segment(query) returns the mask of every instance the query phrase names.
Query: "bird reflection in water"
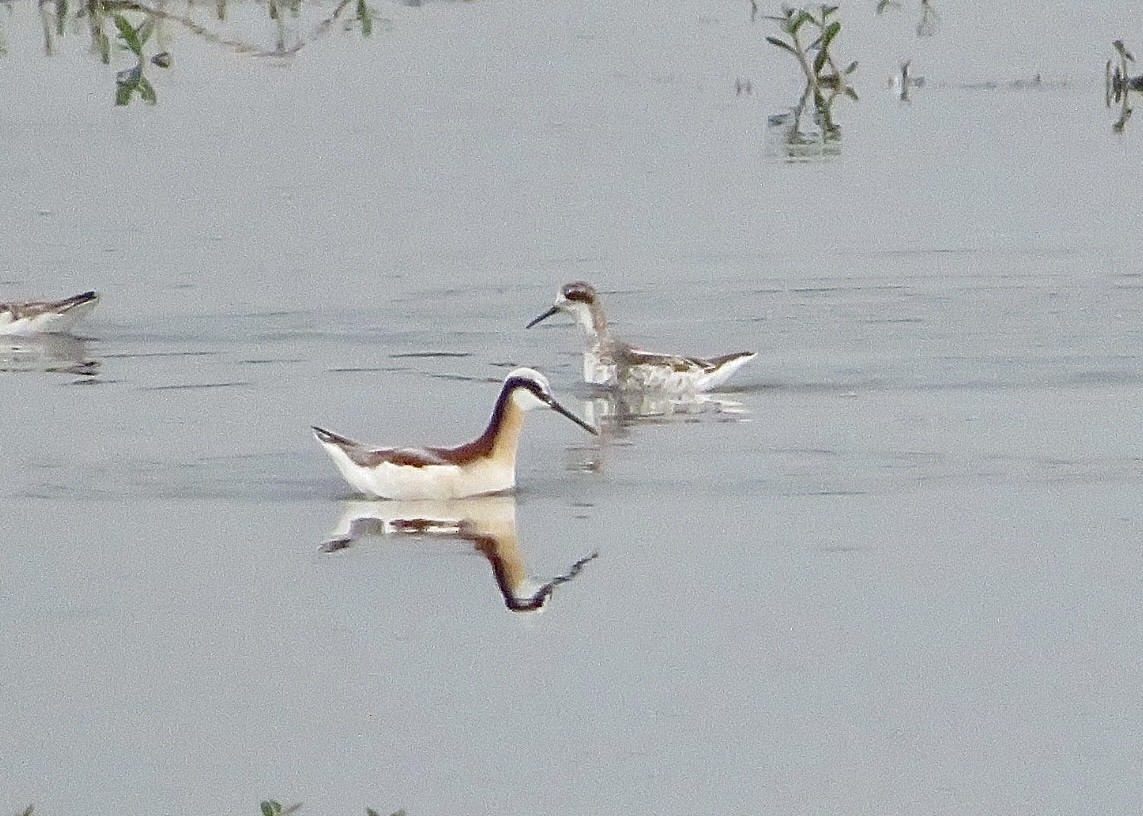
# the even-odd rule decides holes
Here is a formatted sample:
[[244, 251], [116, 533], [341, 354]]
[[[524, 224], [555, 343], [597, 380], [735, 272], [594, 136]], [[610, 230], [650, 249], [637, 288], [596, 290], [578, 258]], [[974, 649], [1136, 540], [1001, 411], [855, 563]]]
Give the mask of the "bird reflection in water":
[[749, 413], [740, 402], [732, 399], [726, 394], [702, 393], [672, 394], [649, 391], [639, 392], [626, 392], [611, 391], [594, 394], [584, 402], [584, 413], [597, 427], [606, 425], [625, 428], [640, 424], [656, 424], [676, 419], [685, 420], [703, 416], [710, 417], [718, 414], [721, 419], [740, 420]]
[[87, 341], [70, 335], [60, 334], [44, 334], [31, 336], [0, 336], [0, 372], [35, 372], [62, 373], [85, 377], [93, 377], [99, 373], [100, 362], [89, 352]]
[[599, 556], [597, 551], [575, 561], [564, 573], [546, 581], [536, 580], [530, 575], [518, 542], [515, 498], [511, 496], [485, 496], [465, 499], [404, 501], [358, 500], [346, 502], [340, 520], [321, 550], [330, 553], [345, 549], [370, 536], [415, 535], [457, 539], [468, 542], [491, 563], [495, 581], [507, 608], [515, 613], [541, 610], [557, 587], [574, 579], [586, 564]]
[[633, 428], [642, 425], [666, 425], [671, 423], [708, 421], [737, 422], [748, 420], [750, 412], [742, 403], [726, 393], [698, 393], [674, 394], [651, 391], [639, 391], [599, 390], [584, 400], [581, 415], [599, 430], [598, 436], [588, 445], [572, 445], [567, 448], [567, 470], [599, 473], [605, 469], [605, 452], [610, 445], [626, 444]]

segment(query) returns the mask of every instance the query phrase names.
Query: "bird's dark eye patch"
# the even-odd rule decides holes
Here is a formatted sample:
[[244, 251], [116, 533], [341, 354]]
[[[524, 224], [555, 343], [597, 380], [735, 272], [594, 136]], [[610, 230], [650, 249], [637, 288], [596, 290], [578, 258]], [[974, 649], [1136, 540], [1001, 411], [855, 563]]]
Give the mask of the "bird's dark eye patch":
[[529, 391], [542, 400], [546, 400], [547, 396], [542, 386], [537, 382], [529, 378], [521, 377], [514, 377], [509, 380], [509, 390], [513, 390], [517, 388], [521, 388]]

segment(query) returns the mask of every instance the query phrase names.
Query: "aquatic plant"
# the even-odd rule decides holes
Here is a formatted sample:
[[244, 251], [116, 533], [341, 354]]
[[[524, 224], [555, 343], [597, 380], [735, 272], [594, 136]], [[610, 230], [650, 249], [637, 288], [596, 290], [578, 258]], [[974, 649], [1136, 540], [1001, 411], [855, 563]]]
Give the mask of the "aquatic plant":
[[[833, 18], [839, 10], [839, 6], [819, 5], [815, 11], [808, 8], [796, 8], [783, 4], [780, 15], [769, 15], [765, 18], [777, 23], [784, 37], [766, 36], [766, 42], [791, 54], [797, 61], [803, 73], [807, 87], [816, 93], [822, 88], [831, 89], [835, 94], [844, 93], [856, 100], [857, 95], [846, 79], [856, 71], [858, 63], [853, 61], [843, 70], [839, 70], [831, 52], [831, 47], [841, 31], [841, 22]], [[802, 36], [803, 30], [817, 31], [816, 39], [807, 44], [803, 43]]]
[[[284, 806], [279, 802], [275, 800], [267, 800], [260, 803], [260, 810], [261, 816], [287, 816], [290, 814], [298, 812], [302, 806], [300, 802], [289, 806]], [[366, 816], [382, 816], [379, 812], [372, 808], [366, 808]], [[391, 813], [390, 816], [407, 816], [406, 812], [403, 808]]]
[[[367, 0], [339, 0], [306, 31], [296, 31], [305, 11], [326, 6], [319, 0], [268, 0], [263, 5], [272, 28], [273, 43], [270, 47], [224, 34], [230, 9], [229, 0], [215, 0], [208, 13], [214, 20], [203, 20], [202, 7], [186, 0], [180, 13], [171, 2], [157, 2], [154, 6], [133, 0], [41, 0], [37, 6], [43, 37], [43, 53], [53, 57], [65, 37], [84, 31], [90, 39], [89, 49], [104, 65], [111, 65], [117, 52], [126, 52], [134, 57], [132, 64], [116, 73], [115, 105], [123, 106], [138, 98], [151, 105], [158, 103], [158, 93], [145, 72], [149, 65], [167, 69], [174, 62], [165, 42], [154, 48], [148, 48], [150, 42], [168, 39], [170, 28], [181, 28], [203, 41], [238, 54], [289, 58], [306, 46], [320, 39], [340, 21], [346, 30], [359, 30], [362, 37], [370, 37], [384, 20]], [[0, 25], [0, 58], [8, 53], [9, 41]]]
[[[921, 17], [916, 27], [917, 37], [925, 37], [934, 36], [939, 30], [941, 19], [939, 14], [932, 5], [930, 0], [921, 0]], [[900, 7], [900, 0], [878, 0], [875, 12], [879, 15], [888, 9]]]
[[[260, 803], [260, 812], [261, 816], [286, 816], [298, 812], [302, 807], [301, 803], [285, 806], [276, 800], [265, 800]], [[379, 812], [371, 808], [366, 808], [366, 816], [382, 816]], [[406, 816], [406, 812], [403, 808], [394, 812], [389, 816]]]
[[[832, 107], [838, 96], [846, 96], [856, 101], [858, 96], [848, 79], [856, 72], [858, 62], [851, 62], [843, 69], [839, 69], [832, 50], [842, 29], [841, 22], [836, 19], [839, 6], [822, 5], [814, 7], [796, 8], [783, 4], [781, 14], [766, 17], [778, 24], [782, 36], [766, 36], [768, 43], [792, 55], [802, 71], [805, 87], [797, 103], [787, 112], [770, 117], [767, 129], [780, 133], [786, 157], [790, 159], [826, 158], [838, 155], [841, 135], [840, 127], [834, 121]], [[813, 103], [811, 115], [812, 126], [807, 127], [803, 118], [811, 99]]]
[[1117, 53], [1118, 61], [1113, 67], [1113, 60], [1109, 59], [1105, 67], [1105, 106], [1110, 107], [1113, 102], [1120, 105], [1120, 117], [1113, 126], [1113, 132], [1123, 132], [1132, 114], [1132, 108], [1129, 95], [1131, 91], [1143, 92], [1143, 75], [1131, 77], [1128, 65], [1134, 62], [1134, 56], [1118, 38], [1111, 44]]
[[[260, 802], [259, 809], [261, 816], [288, 816], [301, 810], [303, 804], [299, 803], [283, 806], [278, 800], [265, 800]], [[29, 805], [25, 810], [21, 812], [20, 816], [34, 816], [34, 805]], [[381, 813], [371, 808], [366, 808], [366, 816], [382, 816]], [[403, 808], [391, 813], [390, 816], [408, 816]]]
[[[121, 47], [136, 56], [136, 65], [117, 73], [115, 103], [118, 107], [127, 105], [136, 94], [145, 102], [152, 105], [156, 104], [158, 100], [157, 94], [152, 84], [143, 74], [147, 61], [143, 48], [155, 30], [156, 24], [154, 16], [146, 16], [138, 25], [134, 25], [124, 16], [116, 13], [111, 16], [118, 31], [118, 37]], [[171, 63], [170, 56], [164, 52], [156, 55], [151, 61], [157, 66], [167, 68]], [[100, 52], [106, 55], [106, 46]]]
[[940, 16], [933, 7], [930, 0], [921, 0], [922, 16], [921, 20], [917, 23], [916, 32], [918, 37], [923, 37], [934, 36], [939, 30], [941, 20]]
[[283, 806], [278, 800], [265, 800], [260, 803], [260, 810], [261, 816], [285, 816], [296, 812], [301, 809], [301, 803], [297, 803], [287, 806]]

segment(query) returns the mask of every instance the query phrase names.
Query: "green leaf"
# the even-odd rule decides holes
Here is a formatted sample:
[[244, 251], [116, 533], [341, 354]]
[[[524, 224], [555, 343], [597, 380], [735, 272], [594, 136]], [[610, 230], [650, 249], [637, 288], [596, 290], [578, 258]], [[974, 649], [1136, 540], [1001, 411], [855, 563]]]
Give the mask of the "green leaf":
[[115, 24], [118, 29], [120, 38], [123, 40], [127, 48], [138, 56], [142, 55], [142, 44], [139, 39], [137, 31], [126, 18], [119, 14], [114, 14], [113, 19]]
[[850, 98], [855, 101], [859, 101], [858, 95], [854, 89], [850, 86], [846, 86], [844, 93]]
[[281, 804], [275, 800], [261, 801], [260, 808], [262, 816], [279, 816], [281, 812]]
[[844, 69], [843, 74], [848, 75], [852, 74], [857, 69], [858, 65], [858, 61], [853, 61]]
[[784, 41], [778, 38], [770, 36], [766, 36], [766, 41], [775, 46], [786, 50], [796, 55], [795, 49], [790, 45]]
[[824, 31], [821, 38], [822, 42], [821, 46], [823, 50], [827, 50], [834, 39], [841, 30], [841, 23], [836, 21], [827, 26]]
[[373, 29], [372, 15], [366, 0], [357, 0], [357, 14], [362, 26], [362, 34], [365, 38], [371, 36]]
[[155, 30], [155, 17], [148, 15], [137, 30], [137, 35], [141, 46], [147, 42]]
[[129, 102], [137, 86], [137, 81], [130, 81], [117, 83], [115, 101], [115, 106], [126, 106]]
[[100, 56], [101, 62], [107, 66], [110, 62], [110, 39], [102, 29], [98, 29], [96, 35], [96, 41]]
[[157, 103], [157, 95], [152, 84], [146, 78], [141, 76], [138, 81], [138, 86], [140, 97], [148, 104], [153, 105]]
[[813, 67], [815, 75], [820, 75], [828, 57], [828, 51], [822, 47], [818, 52], [814, 60]]

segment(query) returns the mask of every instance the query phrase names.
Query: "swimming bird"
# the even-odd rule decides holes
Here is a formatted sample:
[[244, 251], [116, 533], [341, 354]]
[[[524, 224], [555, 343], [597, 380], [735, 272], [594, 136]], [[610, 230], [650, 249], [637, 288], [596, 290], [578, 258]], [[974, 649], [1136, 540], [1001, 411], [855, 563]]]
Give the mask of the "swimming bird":
[[44, 333], [69, 333], [76, 322], [90, 312], [97, 303], [99, 296], [95, 291], [90, 291], [58, 301], [39, 301], [0, 303], [0, 335], [30, 335]]
[[525, 412], [547, 406], [594, 434], [599, 432], [556, 402], [546, 377], [533, 369], [517, 367], [505, 379], [486, 430], [474, 441], [452, 448], [430, 447], [371, 448], [314, 425], [313, 431], [345, 479], [352, 487], [370, 497], [401, 500], [458, 498], [503, 492], [514, 488], [516, 455]]
[[585, 383], [623, 389], [652, 390], [681, 393], [710, 391], [725, 382], [737, 369], [756, 356], [756, 352], [741, 352], [706, 358], [656, 353], [637, 349], [611, 334], [601, 301], [595, 288], [587, 282], [577, 281], [563, 285], [552, 307], [527, 324], [527, 329], [560, 312], [570, 314], [587, 333], [587, 345], [583, 357], [583, 374]]

